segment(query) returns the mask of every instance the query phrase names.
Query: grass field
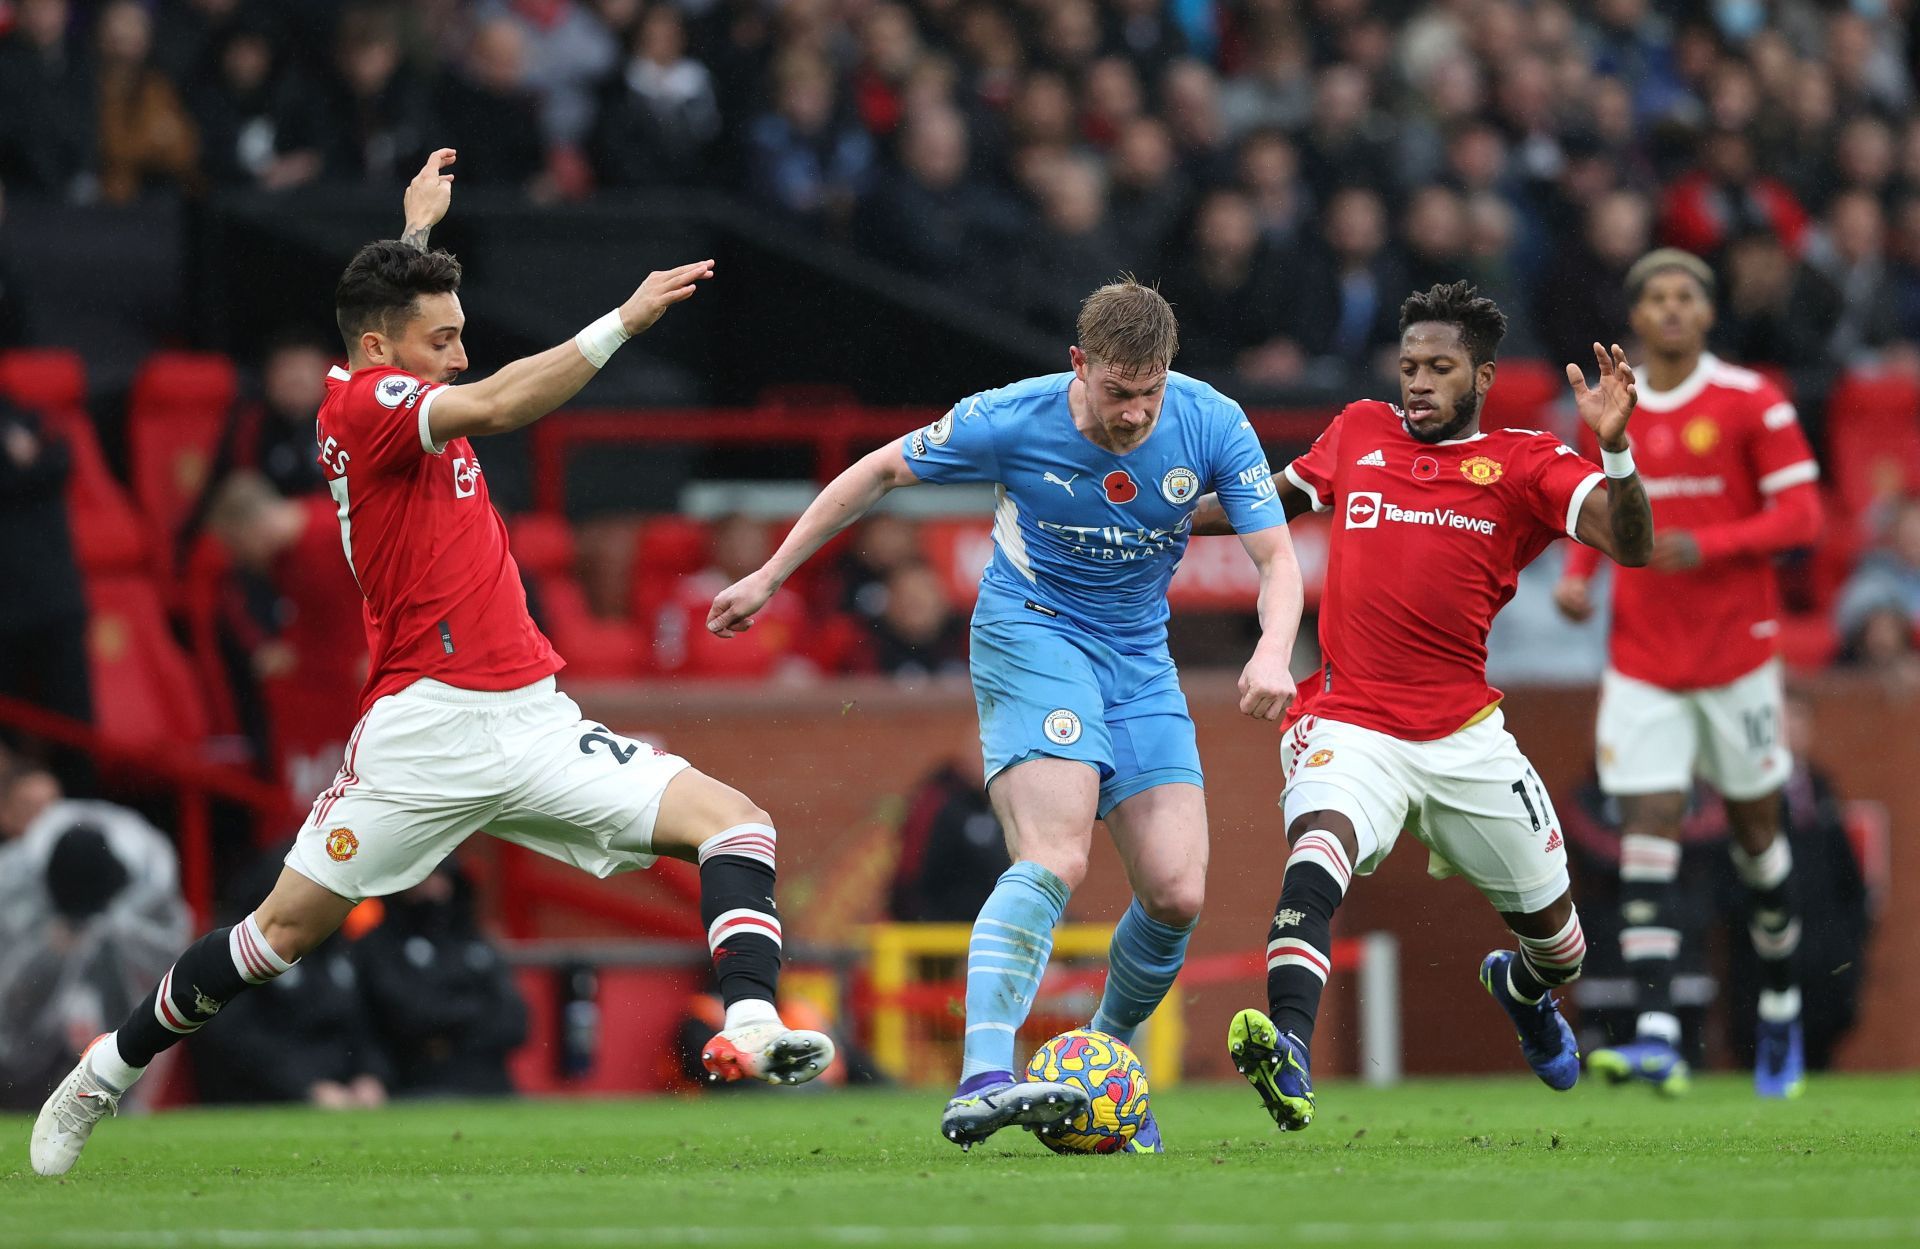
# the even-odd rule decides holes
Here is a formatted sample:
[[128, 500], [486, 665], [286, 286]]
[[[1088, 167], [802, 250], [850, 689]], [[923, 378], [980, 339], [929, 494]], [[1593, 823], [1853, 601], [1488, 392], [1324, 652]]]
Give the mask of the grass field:
[[1181, 1087], [1155, 1101], [1172, 1149], [1163, 1157], [1055, 1158], [1022, 1133], [1007, 1133], [965, 1155], [935, 1136], [938, 1095], [758, 1093], [690, 1099], [507, 1104], [441, 1103], [349, 1115], [294, 1110], [181, 1112], [105, 1123], [70, 1177], [44, 1181], [26, 1168], [27, 1119], [1, 1117], [0, 1247], [327, 1249], [356, 1246], [923, 1245], [1674, 1245], [1920, 1245], [1920, 1076], [1819, 1079], [1799, 1103], [1759, 1104], [1743, 1081], [1707, 1079], [1682, 1103], [1594, 1085], [1556, 1096], [1525, 1079], [1416, 1082], [1387, 1092], [1329, 1084], [1312, 1131], [1284, 1137], [1273, 1131], [1244, 1087]]

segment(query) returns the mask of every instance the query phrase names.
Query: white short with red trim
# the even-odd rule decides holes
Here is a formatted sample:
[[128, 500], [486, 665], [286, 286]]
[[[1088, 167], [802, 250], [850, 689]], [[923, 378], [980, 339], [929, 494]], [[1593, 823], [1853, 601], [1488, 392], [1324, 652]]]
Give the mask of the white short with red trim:
[[1695, 775], [1705, 778], [1724, 798], [1747, 802], [1778, 791], [1790, 776], [1792, 760], [1785, 737], [1783, 676], [1780, 660], [1773, 659], [1724, 686], [1676, 692], [1607, 669], [1603, 676], [1596, 730], [1598, 772], [1603, 791], [1615, 795], [1691, 792]]
[[1314, 810], [1336, 810], [1352, 822], [1359, 842], [1354, 871], [1368, 875], [1387, 857], [1403, 829], [1418, 838], [1430, 851], [1429, 873], [1438, 878], [1462, 875], [1500, 911], [1532, 912], [1543, 909], [1569, 888], [1563, 832], [1545, 787], [1505, 726], [1498, 709], [1481, 722], [1436, 741], [1407, 741], [1347, 723], [1314, 716], [1301, 717], [1283, 737], [1282, 764], [1287, 783], [1282, 803], [1287, 826]]
[[483, 831], [602, 876], [651, 865], [653, 825], [667, 784], [690, 764], [586, 719], [550, 677], [522, 689], [503, 692], [468, 691], [426, 679], [376, 701], [355, 728], [337, 781], [318, 797], [286, 860], [288, 866], [337, 894], [356, 899], [394, 894], [420, 882], [469, 835]]

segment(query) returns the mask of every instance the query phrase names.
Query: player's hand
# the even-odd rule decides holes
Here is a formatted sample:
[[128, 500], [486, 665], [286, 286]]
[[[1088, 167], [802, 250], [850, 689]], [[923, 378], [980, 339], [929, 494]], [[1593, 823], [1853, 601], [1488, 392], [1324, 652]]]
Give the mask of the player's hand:
[[457, 156], [455, 149], [445, 148], [434, 151], [406, 188], [403, 199], [403, 210], [408, 233], [433, 227], [443, 219], [449, 209], [454, 175], [443, 172], [444, 167], [454, 162]]
[[1590, 592], [1590, 583], [1586, 577], [1569, 576], [1560, 580], [1555, 586], [1552, 593], [1553, 602], [1562, 615], [1575, 622], [1584, 622], [1593, 616], [1594, 608]]
[[1288, 669], [1287, 656], [1270, 653], [1265, 648], [1257, 648], [1240, 676], [1238, 687], [1240, 694], [1239, 711], [1260, 720], [1278, 721], [1295, 697], [1296, 687]]
[[714, 598], [707, 622], [708, 631], [721, 638], [730, 638], [751, 628], [755, 614], [763, 608], [780, 586], [766, 570], [762, 569], [729, 586]]
[[630, 335], [638, 335], [655, 323], [667, 308], [692, 296], [698, 283], [714, 275], [714, 260], [707, 259], [673, 269], [651, 273], [630, 298], [620, 308], [622, 323]]
[[1661, 531], [1655, 535], [1652, 555], [1648, 566], [1656, 571], [1669, 573], [1689, 570], [1698, 567], [1703, 560], [1698, 542], [1691, 534], [1681, 531]]
[[1614, 451], [1626, 450], [1626, 431], [1628, 420], [1638, 402], [1635, 378], [1624, 351], [1617, 343], [1613, 345], [1610, 352], [1596, 341], [1593, 346], [1599, 372], [1597, 384], [1589, 389], [1580, 366], [1570, 363], [1566, 366], [1566, 375], [1573, 390], [1577, 408], [1583, 423], [1596, 434], [1602, 448]]

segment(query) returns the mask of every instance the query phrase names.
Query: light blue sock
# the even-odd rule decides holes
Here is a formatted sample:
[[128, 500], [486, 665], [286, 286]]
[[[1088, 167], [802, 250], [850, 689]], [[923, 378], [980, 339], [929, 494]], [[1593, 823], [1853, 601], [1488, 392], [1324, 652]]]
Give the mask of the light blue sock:
[[1013, 1072], [1015, 1033], [1029, 1013], [1051, 951], [1053, 929], [1062, 916], [1070, 891], [1062, 879], [1038, 864], [1022, 860], [1003, 873], [980, 912], [971, 934], [967, 967], [966, 1026], [961, 1084], [984, 1074]]
[[1196, 920], [1178, 928], [1151, 918], [1136, 898], [1116, 926], [1110, 947], [1108, 976], [1101, 1002], [1090, 1026], [1131, 1045], [1137, 1028], [1149, 1018], [1170, 989], [1183, 964], [1186, 948]]

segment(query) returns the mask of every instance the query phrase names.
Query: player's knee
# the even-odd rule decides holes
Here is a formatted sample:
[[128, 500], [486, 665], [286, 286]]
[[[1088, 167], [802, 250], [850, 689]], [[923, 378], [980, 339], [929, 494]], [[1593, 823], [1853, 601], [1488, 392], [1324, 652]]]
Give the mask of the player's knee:
[[1681, 837], [1688, 799], [1684, 794], [1625, 795], [1619, 799], [1622, 835], [1637, 835], [1677, 840]]
[[1178, 878], [1149, 885], [1137, 895], [1144, 911], [1155, 921], [1174, 927], [1185, 927], [1197, 920], [1204, 902], [1204, 877], [1198, 874], [1188, 877]]
[[1051, 872], [1070, 890], [1077, 889], [1086, 877], [1090, 848], [1067, 841], [1029, 847], [1017, 856], [1016, 860], [1031, 861]]

